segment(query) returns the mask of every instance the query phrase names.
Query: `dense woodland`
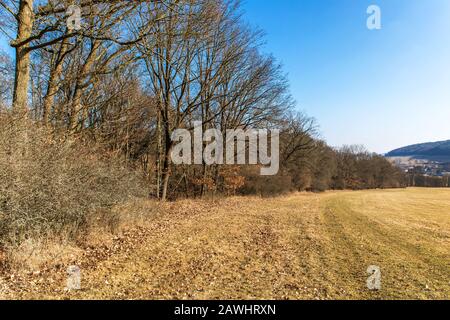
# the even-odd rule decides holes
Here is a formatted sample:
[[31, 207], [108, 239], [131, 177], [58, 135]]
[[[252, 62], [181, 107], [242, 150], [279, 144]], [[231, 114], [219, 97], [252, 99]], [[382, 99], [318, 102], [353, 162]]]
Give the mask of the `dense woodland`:
[[[275, 58], [262, 52], [263, 34], [245, 24], [238, 0], [200, 0], [128, 1], [82, 0], [76, 1], [0, 0], [0, 30], [16, 52], [13, 58], [2, 52], [0, 59], [0, 211], [3, 215], [1, 226], [5, 233], [12, 228], [27, 228], [27, 221], [55, 221], [54, 226], [63, 225], [61, 215], [70, 213], [78, 224], [83, 224], [83, 212], [116, 203], [130, 196], [142, 196], [168, 200], [186, 197], [245, 194], [268, 196], [291, 191], [404, 187], [408, 184], [407, 177], [381, 156], [370, 153], [360, 146], [333, 148], [322, 141], [315, 120], [299, 112], [291, 96], [285, 72]], [[277, 128], [281, 130], [280, 173], [273, 177], [262, 177], [254, 166], [174, 166], [169, 156], [174, 144], [170, 138], [173, 131], [179, 128], [193, 129], [193, 121], [201, 121], [203, 129], [218, 128], [224, 132], [228, 129]], [[67, 9], [72, 4], [79, 5], [82, 14], [81, 29], [73, 28]]]

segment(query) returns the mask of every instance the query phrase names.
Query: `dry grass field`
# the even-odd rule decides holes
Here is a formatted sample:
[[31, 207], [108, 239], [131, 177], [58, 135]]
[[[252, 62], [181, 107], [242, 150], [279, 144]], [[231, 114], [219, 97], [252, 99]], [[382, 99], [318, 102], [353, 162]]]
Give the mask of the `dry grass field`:
[[[70, 262], [81, 266], [82, 290], [71, 292], [64, 291], [66, 265], [56, 265], [49, 269], [22, 275], [6, 274], [0, 282], [3, 298], [61, 299], [450, 299], [450, 190], [438, 189], [409, 189], [352, 192], [332, 192], [321, 194], [295, 194], [274, 199], [236, 198], [212, 201], [183, 201], [162, 206], [157, 210], [149, 210], [153, 206], [150, 202], [133, 209], [141, 212], [144, 223], [139, 227], [126, 228], [101, 245], [83, 248], [83, 253]], [[371, 265], [380, 266], [382, 275], [382, 288], [378, 292], [366, 289], [367, 268]]]

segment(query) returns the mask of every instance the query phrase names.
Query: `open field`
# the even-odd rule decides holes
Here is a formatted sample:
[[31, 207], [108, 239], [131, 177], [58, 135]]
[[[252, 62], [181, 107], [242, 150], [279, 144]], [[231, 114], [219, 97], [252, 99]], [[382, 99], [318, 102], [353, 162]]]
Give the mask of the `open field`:
[[[142, 227], [132, 227], [115, 236], [110, 244], [95, 248], [85, 248], [83, 255], [72, 262], [80, 265], [82, 274], [82, 290], [75, 292], [65, 292], [65, 266], [24, 276], [5, 276], [0, 283], [5, 298], [107, 299], [432, 299], [450, 299], [450, 189], [409, 189], [350, 192], [332, 192], [321, 194], [296, 194], [274, 199], [236, 198], [206, 202], [183, 201], [165, 206], [164, 212], [146, 214], [145, 204], [140, 210], [147, 221]], [[370, 264], [380, 266], [382, 274], [382, 290], [374, 292], [366, 289], [367, 269]]]

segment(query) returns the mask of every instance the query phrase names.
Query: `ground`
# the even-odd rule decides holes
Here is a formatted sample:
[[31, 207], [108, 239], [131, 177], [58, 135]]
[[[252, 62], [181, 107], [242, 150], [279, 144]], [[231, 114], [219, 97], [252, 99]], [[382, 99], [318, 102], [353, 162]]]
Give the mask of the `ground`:
[[[5, 275], [0, 283], [5, 298], [58, 299], [342, 299], [450, 299], [450, 189], [421, 189], [415, 188], [401, 190], [383, 190], [352, 192], [331, 192], [320, 194], [294, 194], [273, 199], [261, 199], [256, 197], [223, 199], [212, 201], [183, 201], [162, 206], [158, 212], [146, 209], [150, 204], [141, 206], [143, 221], [142, 226], [128, 229], [115, 236], [109, 245], [85, 247], [81, 257], [74, 261], [81, 269], [81, 291], [64, 291], [66, 282], [65, 265], [25, 275]], [[366, 283], [368, 277], [367, 268], [373, 264], [381, 269], [382, 288], [376, 292], [368, 290]]]

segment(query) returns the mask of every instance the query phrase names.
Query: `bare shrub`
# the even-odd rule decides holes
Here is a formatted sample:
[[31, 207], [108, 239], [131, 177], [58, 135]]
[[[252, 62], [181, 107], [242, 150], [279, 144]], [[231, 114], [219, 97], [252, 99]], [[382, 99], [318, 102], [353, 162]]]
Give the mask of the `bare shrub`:
[[[15, 119], [10, 115], [3, 113], [0, 117], [0, 247], [20, 245], [26, 240], [45, 236], [60, 237], [70, 240], [74, 239], [85, 231], [91, 216], [101, 209], [109, 208], [133, 196], [146, 196], [146, 190], [140, 176], [120, 165], [118, 161], [97, 155], [98, 150], [94, 153], [74, 138], [60, 137], [56, 138], [46, 128], [37, 126], [29, 121]], [[110, 218], [108, 224], [114, 223], [115, 217]]]

